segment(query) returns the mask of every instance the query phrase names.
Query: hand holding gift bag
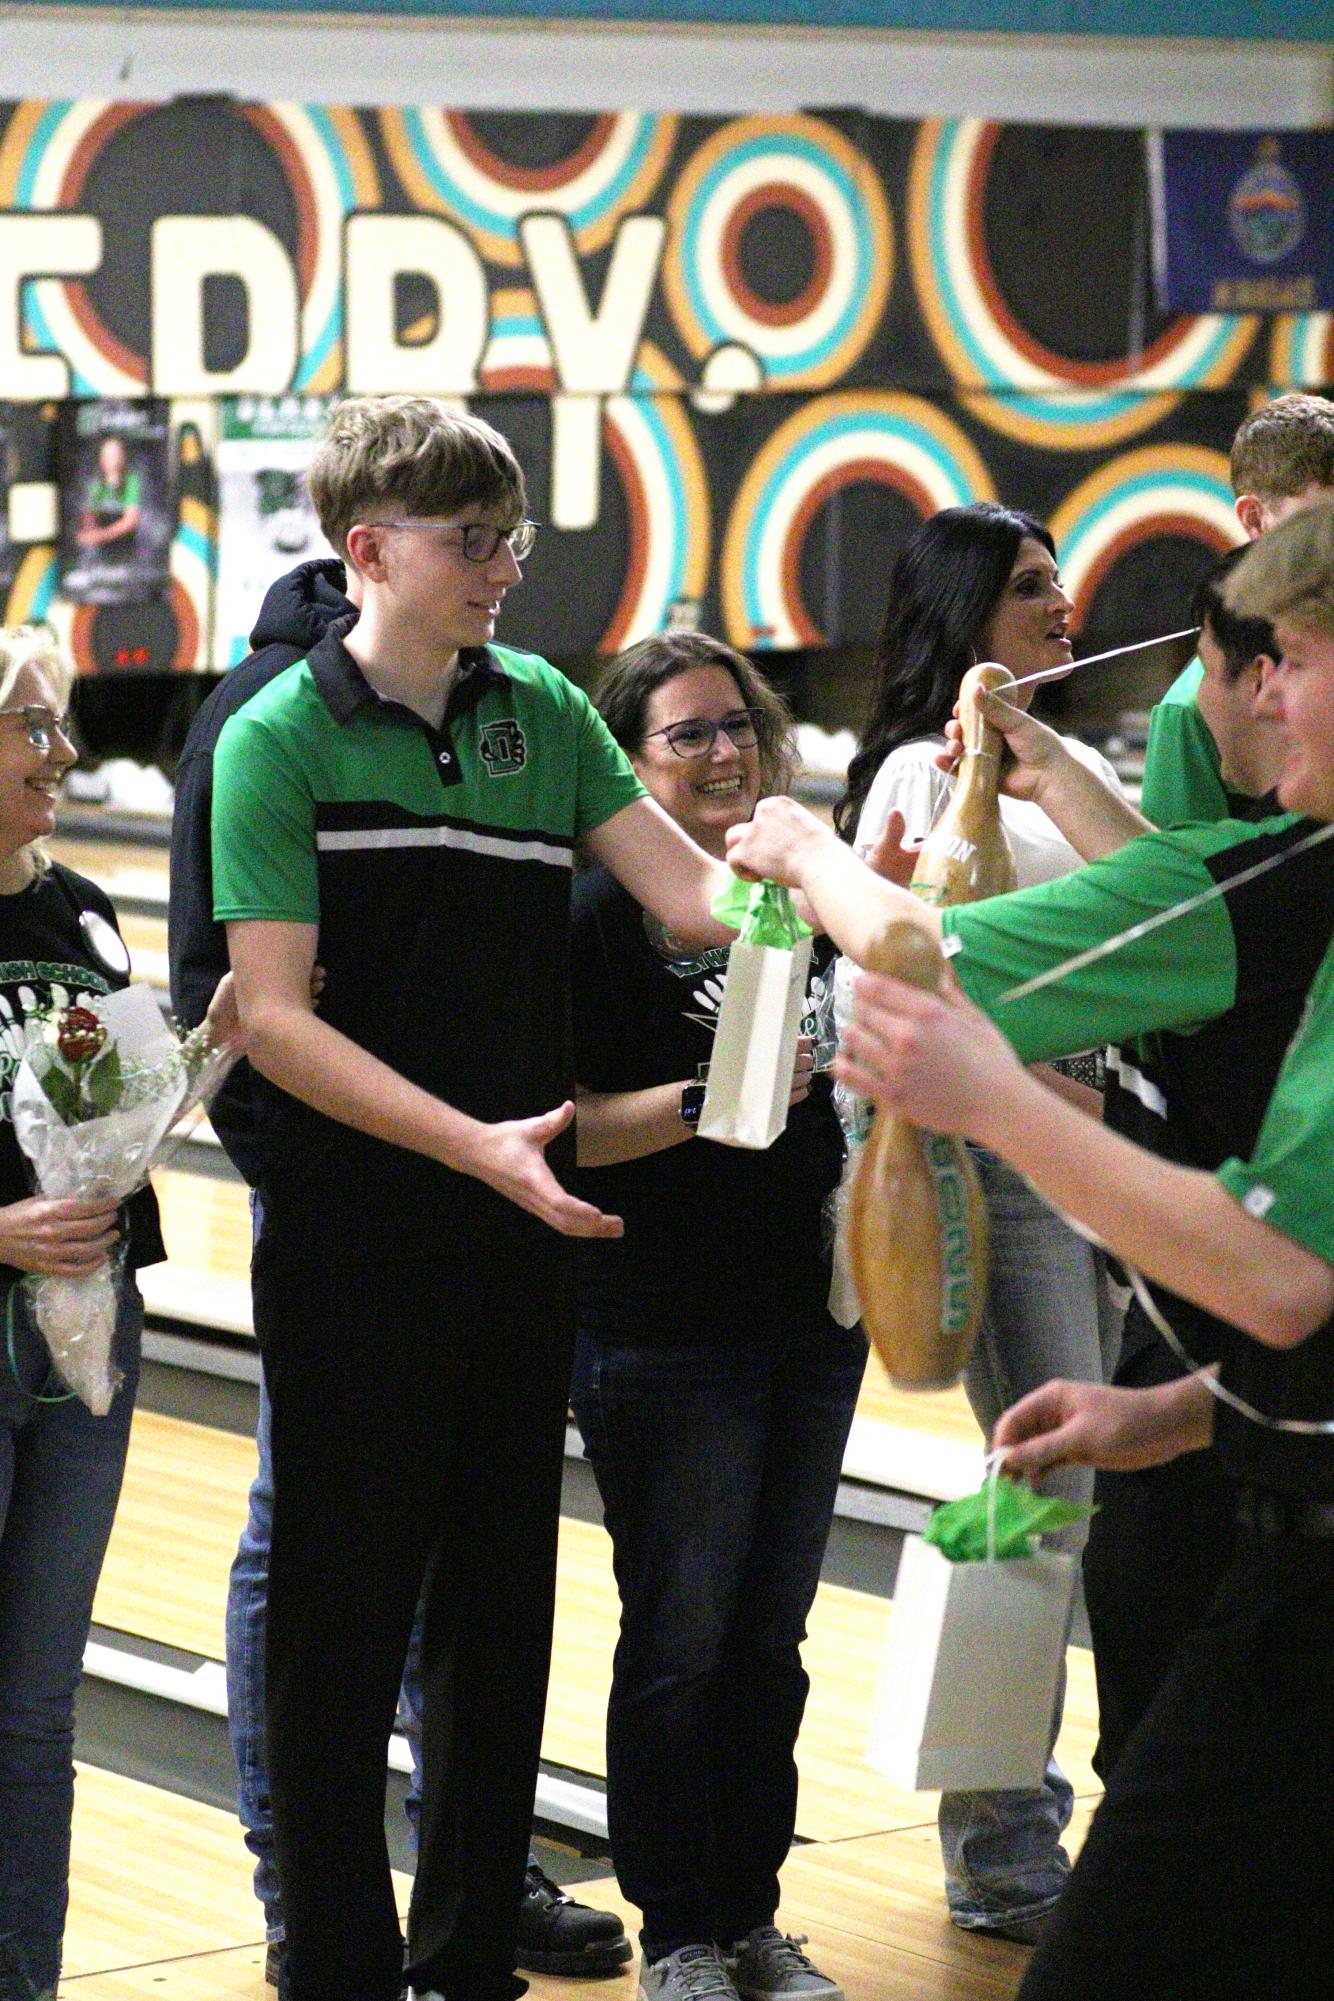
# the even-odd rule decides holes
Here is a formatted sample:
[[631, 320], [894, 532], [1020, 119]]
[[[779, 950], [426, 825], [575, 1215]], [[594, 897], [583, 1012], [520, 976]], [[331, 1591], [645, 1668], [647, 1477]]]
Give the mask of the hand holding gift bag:
[[1067, 1638], [1076, 1575], [1074, 1556], [1036, 1548], [1036, 1535], [1086, 1517], [1090, 1509], [1039, 1495], [993, 1472], [980, 1492], [936, 1510], [923, 1537], [908, 1537], [901, 1556], [868, 1751], [868, 1763], [904, 1789], [999, 1790], [1036, 1787], [1046, 1767], [1055, 1697]]
[[703, 1138], [756, 1149], [769, 1147], [785, 1128], [810, 966], [812, 933], [798, 916], [788, 890], [772, 882], [745, 883], [737, 879], [711, 906], [719, 922], [739, 927], [740, 935], [731, 949], [698, 1133]]

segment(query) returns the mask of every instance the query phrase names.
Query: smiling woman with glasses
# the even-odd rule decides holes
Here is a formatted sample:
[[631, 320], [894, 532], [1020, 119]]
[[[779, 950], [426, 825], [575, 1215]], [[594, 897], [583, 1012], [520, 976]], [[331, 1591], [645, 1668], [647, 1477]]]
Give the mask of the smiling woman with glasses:
[[[65, 729], [74, 670], [49, 633], [30, 627], [0, 632], [0, 1173], [0, 1994], [50, 1996], [56, 1992], [66, 1905], [73, 1784], [73, 1706], [94, 1591], [119, 1494], [137, 1373], [141, 1305], [132, 1270], [163, 1257], [154, 1196], [147, 1188], [126, 1204], [36, 1196], [12, 1124], [9, 1093], [31, 1014], [92, 1000], [126, 984], [129, 967], [109, 900], [94, 884], [46, 858], [42, 844], [54, 830], [58, 789], [76, 754]], [[78, 1279], [101, 1266], [115, 1258], [120, 1306], [113, 1355], [125, 1378], [106, 1416], [96, 1417], [57, 1378], [23, 1283], [29, 1273]]]
[[57, 735], [69, 743], [71, 718], [69, 709], [62, 715], [57, 715], [47, 707], [37, 704], [27, 704], [15, 707], [0, 708], [0, 717], [21, 719], [24, 725], [28, 742], [33, 749], [48, 754]]
[[[623, 1610], [607, 1724], [609, 1828], [619, 1884], [643, 1913], [643, 2001], [838, 2000], [839, 1991], [776, 1926], [779, 1869], [794, 1835], [796, 1804], [795, 1744], [807, 1687], [798, 1649], [817, 1579], [866, 1351], [862, 1333], [831, 1320], [825, 1200], [839, 1179], [844, 1149], [826, 1078], [814, 1069], [829, 949], [817, 952], [785, 1133], [764, 1153], [717, 1145], [695, 1132], [729, 951], [678, 948], [604, 869], [592, 868], [575, 881], [572, 962], [581, 1192], [625, 1217], [624, 1239], [581, 1246], [581, 1318], [571, 1399], [603, 1501]], [[656, 803], [710, 853], [722, 854], [727, 828], [748, 820], [762, 794], [786, 789], [793, 771], [792, 721], [781, 699], [746, 658], [707, 635], [678, 633], [643, 640], [609, 668], [597, 704]]]

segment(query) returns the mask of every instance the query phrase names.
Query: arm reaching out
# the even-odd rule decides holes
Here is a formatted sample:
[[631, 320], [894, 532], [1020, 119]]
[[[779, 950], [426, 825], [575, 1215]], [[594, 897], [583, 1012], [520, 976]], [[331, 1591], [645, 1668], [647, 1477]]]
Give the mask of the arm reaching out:
[[1213, 1175], [1153, 1156], [1064, 1101], [1024, 1069], [999, 1030], [956, 990], [939, 997], [886, 977], [863, 974], [855, 984], [853, 1017], [834, 1068], [842, 1083], [877, 1104], [935, 1130], [965, 1134], [1003, 1154], [1050, 1203], [1086, 1224], [1104, 1244], [1154, 1278], [1275, 1349], [1296, 1346], [1334, 1314], [1334, 1266], [1267, 1222], [1252, 1216]]
[[[1093, 769], [1077, 758], [1058, 734], [1024, 710], [1006, 701], [1001, 693], [983, 696], [985, 718], [1004, 734], [1008, 755], [1000, 786], [1005, 794], [1037, 804], [1086, 862], [1123, 847], [1128, 840], [1151, 829], [1151, 823]], [[953, 770], [962, 752], [961, 728], [957, 720], [946, 725], [947, 747], [935, 760], [942, 769]]]
[[1110, 1471], [1132, 1471], [1159, 1465], [1183, 1453], [1208, 1447], [1213, 1432], [1214, 1400], [1203, 1381], [1190, 1377], [1141, 1391], [1060, 1379], [1043, 1384], [1006, 1411], [995, 1426], [993, 1446], [1005, 1452], [1004, 1470], [1011, 1476], [1033, 1477], [1065, 1465], [1086, 1465]]
[[226, 926], [241, 1022], [252, 1064], [280, 1087], [326, 1115], [390, 1143], [413, 1150], [478, 1179], [564, 1235], [604, 1237], [622, 1235], [621, 1219], [606, 1215], [564, 1191], [545, 1161], [545, 1147], [571, 1122], [575, 1108], [569, 1102], [537, 1117], [491, 1124], [474, 1119], [412, 1083], [315, 1014], [312, 989], [317, 926], [246, 919]]
[[875, 869], [863, 862], [835, 833], [789, 797], [761, 799], [750, 822], [727, 831], [728, 859], [736, 873], [753, 879], [768, 878], [802, 891], [817, 921], [843, 953], [861, 965], [873, 963], [877, 944], [887, 924], [906, 918], [940, 938], [939, 913], [876, 870], [882, 867], [901, 874], [912, 851], [902, 848], [902, 815], [892, 814], [874, 852]]
[[620, 810], [585, 837], [585, 845], [594, 858], [609, 870], [638, 903], [652, 911], [675, 936], [703, 945], [731, 944], [736, 934], [711, 916], [711, 902], [730, 882], [728, 866], [705, 853], [652, 798], [640, 798]]

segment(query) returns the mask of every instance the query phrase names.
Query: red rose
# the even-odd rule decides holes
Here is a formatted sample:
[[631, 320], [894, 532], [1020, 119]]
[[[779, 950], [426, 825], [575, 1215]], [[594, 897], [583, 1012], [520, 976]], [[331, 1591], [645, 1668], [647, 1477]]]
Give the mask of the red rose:
[[57, 1019], [57, 1050], [65, 1061], [74, 1064], [88, 1063], [100, 1053], [107, 1039], [107, 1028], [91, 1010], [77, 1005], [67, 1008]]

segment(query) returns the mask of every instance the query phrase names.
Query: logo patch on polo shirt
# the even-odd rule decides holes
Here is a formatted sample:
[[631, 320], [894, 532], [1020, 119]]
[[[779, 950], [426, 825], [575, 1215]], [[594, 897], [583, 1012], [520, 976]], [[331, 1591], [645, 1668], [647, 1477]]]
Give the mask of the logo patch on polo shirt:
[[526, 763], [526, 739], [523, 731], [515, 719], [507, 719], [485, 725], [480, 735], [480, 754], [490, 777], [511, 775], [522, 770]]

